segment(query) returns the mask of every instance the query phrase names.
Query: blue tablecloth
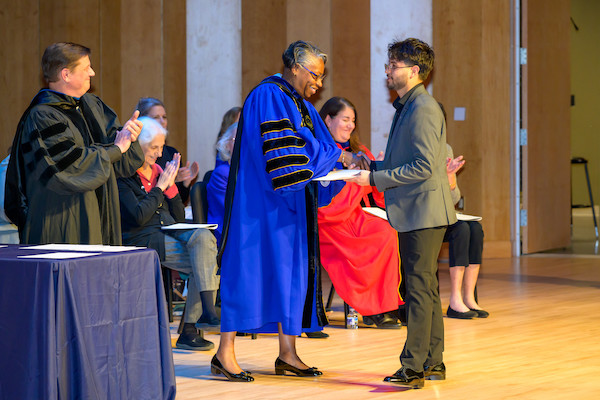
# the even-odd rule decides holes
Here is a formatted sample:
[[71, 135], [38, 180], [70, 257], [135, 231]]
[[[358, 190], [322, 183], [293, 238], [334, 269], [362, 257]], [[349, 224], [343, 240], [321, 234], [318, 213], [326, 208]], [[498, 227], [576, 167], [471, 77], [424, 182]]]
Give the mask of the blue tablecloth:
[[155, 251], [144, 249], [72, 259], [24, 259], [17, 256], [50, 252], [29, 249], [25, 246], [8, 246], [0, 248], [0, 399], [105, 399], [110, 400], [173, 399], [175, 395], [175, 379], [168, 318], [159, 260]]

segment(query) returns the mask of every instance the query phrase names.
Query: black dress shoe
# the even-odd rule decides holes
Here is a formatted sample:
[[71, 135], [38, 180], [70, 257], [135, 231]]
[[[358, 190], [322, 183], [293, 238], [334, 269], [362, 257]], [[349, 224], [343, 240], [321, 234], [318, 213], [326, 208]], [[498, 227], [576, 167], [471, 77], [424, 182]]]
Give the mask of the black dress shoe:
[[447, 310], [447, 317], [451, 318], [464, 319], [471, 319], [476, 317], [479, 315], [474, 311], [461, 312], [453, 310], [450, 306], [449, 306]]
[[391, 376], [384, 377], [384, 382], [389, 382], [397, 384], [411, 387], [416, 389], [424, 387], [424, 372], [417, 372], [409, 368], [402, 367]]
[[243, 371], [241, 373], [235, 374], [231, 373], [225, 369], [221, 363], [218, 359], [215, 354], [211, 361], [211, 374], [216, 375], [223, 374], [229, 380], [235, 382], [250, 382], [254, 381], [254, 379], [249, 372]]
[[318, 339], [324, 339], [329, 337], [330, 336], [326, 333], [322, 331], [316, 331], [314, 332], [305, 332], [307, 338]]
[[446, 378], [446, 369], [444, 363], [442, 362], [443, 363], [433, 366], [425, 366], [424, 369], [424, 375], [425, 379], [430, 380], [445, 380]]
[[383, 314], [379, 314], [368, 316], [363, 316], [363, 323], [368, 326], [374, 325], [380, 329], [401, 329], [401, 324], [397, 323], [397, 320], [386, 313], [381, 313]]
[[201, 336], [197, 334], [191, 335], [185, 334], [187, 333], [182, 333], [179, 337], [176, 343], [176, 348], [180, 349], [196, 351], [205, 351], [210, 350], [214, 348], [213, 342], [206, 340]]
[[486, 318], [490, 315], [489, 314], [487, 311], [480, 309], [471, 309], [469, 310], [474, 311], [477, 313], [477, 317], [480, 318]]
[[195, 325], [196, 328], [201, 329], [212, 331], [216, 331], [220, 330], [220, 319], [217, 317], [205, 317], [203, 314], [197, 321]]
[[322, 372], [315, 367], [311, 367], [306, 369], [300, 369], [289, 364], [282, 360], [278, 357], [275, 362], [275, 371], [276, 375], [285, 375], [285, 371], [291, 372], [301, 377], [313, 377], [322, 375]]

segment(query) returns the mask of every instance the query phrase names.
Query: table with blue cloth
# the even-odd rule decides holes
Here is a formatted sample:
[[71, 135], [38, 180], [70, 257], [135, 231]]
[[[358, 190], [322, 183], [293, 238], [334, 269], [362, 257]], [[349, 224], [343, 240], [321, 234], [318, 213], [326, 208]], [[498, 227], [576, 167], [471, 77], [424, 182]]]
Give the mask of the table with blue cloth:
[[[96, 255], [63, 259], [57, 251], [38, 249], [34, 246], [0, 245], [0, 399], [175, 399], [175, 379], [168, 318], [159, 260], [155, 250], [141, 249], [118, 252], [95, 251]], [[50, 254], [49, 258], [23, 258], [35, 254]]]

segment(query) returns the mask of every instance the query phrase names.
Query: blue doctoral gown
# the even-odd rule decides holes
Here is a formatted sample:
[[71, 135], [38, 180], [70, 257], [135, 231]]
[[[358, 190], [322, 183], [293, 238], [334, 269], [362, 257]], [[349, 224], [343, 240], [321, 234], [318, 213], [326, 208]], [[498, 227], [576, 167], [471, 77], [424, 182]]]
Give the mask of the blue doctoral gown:
[[[257, 333], [274, 333], [278, 331], [277, 323], [282, 323], [283, 334], [298, 335], [303, 331], [318, 331], [327, 319], [317, 317], [317, 278], [309, 279], [309, 263], [314, 267], [315, 257], [308, 253], [317, 236], [316, 226], [311, 230], [307, 209], [312, 209], [316, 214], [316, 205], [306, 193], [314, 188], [307, 187], [314, 178], [323, 176], [333, 169], [341, 150], [337, 147], [315, 108], [301, 97], [285, 80], [278, 76], [270, 76], [251, 92], [245, 102], [236, 140], [229, 181], [228, 196], [234, 187], [232, 200], [226, 213], [221, 254], [221, 298], [222, 304], [221, 331], [239, 331]], [[301, 109], [306, 111], [312, 121], [314, 136], [309, 128], [310, 122], [302, 118]], [[234, 169], [237, 154], [240, 168]], [[292, 99], [284, 90], [293, 95], [296, 100]], [[317, 257], [316, 268], [321, 266]], [[315, 251], [318, 256], [318, 240]]]

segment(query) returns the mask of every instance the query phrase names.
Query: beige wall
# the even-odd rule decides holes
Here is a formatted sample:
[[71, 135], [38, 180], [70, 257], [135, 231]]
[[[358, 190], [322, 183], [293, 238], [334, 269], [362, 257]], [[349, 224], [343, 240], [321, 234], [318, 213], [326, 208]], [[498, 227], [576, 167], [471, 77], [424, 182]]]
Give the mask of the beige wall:
[[[585, 0], [571, 0], [571, 16], [578, 27], [578, 32], [572, 25], [570, 30], [571, 36], [571, 92], [575, 97], [575, 106], [571, 107], [571, 153], [573, 157], [583, 157], [587, 159], [590, 177], [595, 203], [599, 205], [600, 197], [600, 117], [600, 79], [598, 79], [598, 67], [600, 63], [600, 26], [598, 22], [600, 15], [600, 2]], [[572, 166], [573, 204], [589, 204], [589, 199], [583, 165]], [[556, 62], [569, 62], [569, 60], [563, 60], [557, 55]]]

